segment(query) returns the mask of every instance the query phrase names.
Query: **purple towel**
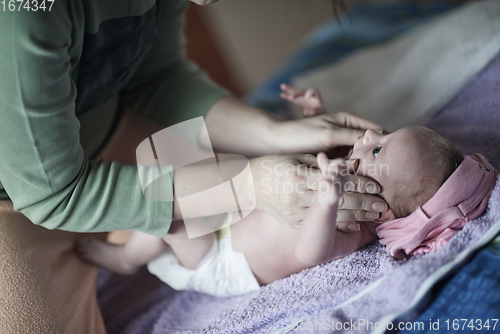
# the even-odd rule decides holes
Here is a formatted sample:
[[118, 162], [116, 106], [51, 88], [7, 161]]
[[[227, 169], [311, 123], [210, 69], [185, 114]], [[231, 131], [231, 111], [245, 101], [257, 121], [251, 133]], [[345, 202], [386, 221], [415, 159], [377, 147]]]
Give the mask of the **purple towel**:
[[[387, 254], [379, 243], [375, 242], [344, 258], [303, 271], [264, 287], [259, 291], [245, 296], [221, 299], [193, 292], [177, 292], [150, 275], [145, 268], [132, 277], [121, 276], [102, 270], [98, 279], [98, 298], [108, 333], [267, 333], [284, 328], [299, 320], [303, 320], [303, 328], [312, 321], [327, 323], [356, 321], [362, 319], [375, 323], [390, 314], [408, 308], [422, 287], [422, 282], [455, 259], [458, 254], [476, 244], [485, 235], [493, 234], [499, 227], [494, 223], [500, 220], [500, 182], [497, 182], [486, 213], [478, 219], [469, 223], [441, 249], [427, 255], [419, 255], [407, 261], [396, 261]], [[483, 72], [478, 75], [445, 107], [426, 125], [462, 147], [465, 154], [481, 153], [499, 170], [500, 163], [500, 62], [497, 58]], [[366, 328], [356, 327], [355, 332], [367, 332]]]

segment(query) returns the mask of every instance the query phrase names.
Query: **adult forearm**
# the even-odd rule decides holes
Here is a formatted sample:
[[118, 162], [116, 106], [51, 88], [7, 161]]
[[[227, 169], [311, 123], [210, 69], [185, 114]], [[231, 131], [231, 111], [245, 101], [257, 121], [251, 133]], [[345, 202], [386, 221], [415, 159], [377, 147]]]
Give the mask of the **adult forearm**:
[[253, 210], [256, 204], [252, 175], [250, 169], [249, 161], [241, 155], [223, 154], [203, 162], [179, 168], [174, 171], [174, 195], [173, 220], [211, 216], [227, 212], [236, 212], [236, 214]]
[[281, 153], [276, 132], [276, 128], [280, 121], [263, 111], [259, 109], [246, 104], [234, 98], [228, 97], [216, 102], [209, 111], [206, 117], [206, 123], [212, 145], [214, 149], [224, 152], [238, 153], [248, 156], [259, 156], [269, 154]]

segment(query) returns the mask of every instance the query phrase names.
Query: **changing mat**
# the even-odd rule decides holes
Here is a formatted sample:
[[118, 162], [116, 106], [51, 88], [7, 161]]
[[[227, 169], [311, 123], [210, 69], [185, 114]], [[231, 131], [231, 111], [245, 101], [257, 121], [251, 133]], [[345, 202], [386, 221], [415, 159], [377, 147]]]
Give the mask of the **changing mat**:
[[[102, 269], [98, 279], [98, 298], [108, 333], [283, 333], [291, 331], [298, 325], [325, 321], [346, 321], [364, 319], [372, 322], [404, 320], [413, 319], [428, 304], [430, 288], [442, 277], [453, 273], [465, 264], [475, 248], [491, 240], [500, 231], [500, 186], [498, 183], [490, 199], [489, 208], [481, 219], [471, 222], [446, 245], [437, 252], [415, 257], [408, 261], [396, 261], [387, 254], [379, 243], [375, 242], [344, 258], [306, 270], [261, 288], [258, 292], [231, 298], [218, 298], [194, 292], [183, 292], [175, 291], [149, 274], [145, 268], [135, 275], [129, 277], [116, 275]], [[498, 170], [500, 166], [500, 77], [500, 62], [496, 59], [482, 72], [472, 79], [458, 95], [437, 113], [427, 125], [457, 144], [468, 154], [477, 152], [483, 154]], [[370, 331], [357, 329], [356, 333]], [[324, 328], [325, 333], [332, 331]]]
[[[98, 280], [98, 298], [108, 333], [269, 333], [274, 331], [285, 333], [292, 330], [292, 324], [339, 321], [363, 319], [373, 322], [413, 319], [428, 303], [430, 289], [440, 278], [453, 273], [465, 263], [474, 250], [494, 237], [500, 229], [500, 186], [497, 182], [485, 215], [479, 219], [471, 222], [446, 245], [435, 253], [415, 257], [408, 261], [396, 261], [385, 252], [383, 246], [376, 242], [344, 258], [306, 270], [261, 288], [258, 292], [234, 298], [218, 298], [193, 292], [183, 292], [175, 291], [149, 274], [145, 268], [132, 277], [121, 276], [102, 270]], [[496, 60], [480, 74], [452, 101], [435, 116], [427, 125], [462, 147], [465, 154], [480, 152], [498, 169], [500, 165], [500, 112], [500, 61]], [[484, 308], [498, 313], [498, 304], [486, 304], [482, 300]], [[366, 328], [355, 333], [369, 332]]]

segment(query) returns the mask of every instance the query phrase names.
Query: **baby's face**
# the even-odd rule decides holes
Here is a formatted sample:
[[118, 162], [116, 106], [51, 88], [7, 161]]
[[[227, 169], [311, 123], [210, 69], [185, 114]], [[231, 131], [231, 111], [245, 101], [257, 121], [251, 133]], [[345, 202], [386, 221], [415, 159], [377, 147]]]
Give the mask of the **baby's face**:
[[407, 127], [390, 134], [382, 134], [372, 130], [367, 130], [364, 135], [356, 141], [349, 157], [350, 160], [356, 160], [353, 168], [358, 174], [367, 176], [372, 178], [380, 184], [382, 188], [381, 196], [387, 201], [390, 207], [394, 197], [392, 192], [396, 185], [406, 185], [409, 187], [421, 187], [432, 166], [424, 144], [418, 135], [420, 131], [424, 131], [422, 127]]

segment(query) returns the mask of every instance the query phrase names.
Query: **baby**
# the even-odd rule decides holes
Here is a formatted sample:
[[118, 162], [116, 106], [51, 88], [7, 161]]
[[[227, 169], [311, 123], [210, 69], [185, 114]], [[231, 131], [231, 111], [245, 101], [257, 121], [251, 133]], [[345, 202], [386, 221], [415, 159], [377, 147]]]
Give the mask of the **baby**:
[[[122, 274], [131, 274], [147, 262], [149, 271], [176, 290], [192, 290], [223, 297], [238, 295], [258, 290], [261, 286], [319, 264], [325, 263], [347, 255], [379, 238], [390, 254], [399, 259], [438, 249], [468, 222], [480, 216], [484, 210], [495, 183], [497, 172], [481, 155], [463, 157], [456, 147], [429, 129], [422, 127], [407, 127], [387, 135], [369, 129], [355, 143], [345, 164], [343, 158], [329, 161], [324, 153], [318, 154], [318, 163], [322, 176], [317, 198], [310, 208], [301, 229], [291, 229], [266, 212], [254, 211], [242, 220], [220, 231], [189, 240], [183, 222], [173, 222], [167, 237], [161, 238], [134, 231], [126, 245], [114, 245], [90, 238], [80, 239], [77, 249], [82, 258], [92, 263]], [[382, 187], [381, 195], [391, 208], [378, 222], [362, 223], [359, 231], [346, 233], [335, 230], [337, 211], [347, 180], [346, 168], [352, 173], [359, 173], [375, 179]], [[304, 107], [308, 117], [325, 111], [318, 91], [299, 91], [283, 85], [283, 97]], [[224, 214], [220, 218], [231, 220], [231, 214]]]

